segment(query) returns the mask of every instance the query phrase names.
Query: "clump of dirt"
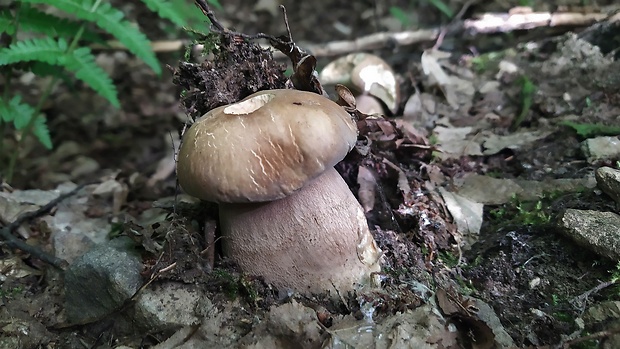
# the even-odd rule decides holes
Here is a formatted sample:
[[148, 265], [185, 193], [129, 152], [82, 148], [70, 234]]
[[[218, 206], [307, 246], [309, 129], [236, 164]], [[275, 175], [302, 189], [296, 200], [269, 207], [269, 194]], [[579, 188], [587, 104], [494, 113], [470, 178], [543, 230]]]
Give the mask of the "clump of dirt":
[[264, 90], [284, 88], [287, 79], [284, 74], [286, 66], [275, 61], [270, 49], [263, 49], [255, 43], [247, 40], [238, 35], [222, 33], [211, 33], [204, 38], [203, 43], [207, 48], [212, 48], [213, 59], [208, 59], [201, 63], [181, 62], [178, 68], [174, 70], [173, 82], [184, 90], [181, 102], [191, 117], [196, 118], [217, 107], [236, 102], [256, 92]]

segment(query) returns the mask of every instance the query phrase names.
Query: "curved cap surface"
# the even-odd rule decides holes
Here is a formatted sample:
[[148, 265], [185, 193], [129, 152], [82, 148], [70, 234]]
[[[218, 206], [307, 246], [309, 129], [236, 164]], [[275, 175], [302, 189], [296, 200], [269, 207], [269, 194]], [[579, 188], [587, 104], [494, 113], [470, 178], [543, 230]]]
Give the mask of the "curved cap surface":
[[186, 133], [178, 157], [177, 172], [180, 185], [189, 194], [208, 201], [219, 202], [259, 202], [280, 199], [303, 187], [306, 182], [315, 178], [344, 158], [355, 144], [357, 137], [357, 127], [350, 115], [338, 104], [318, 94], [296, 90], [270, 90], [258, 92], [237, 103], [217, 108], [205, 114], [192, 125]]

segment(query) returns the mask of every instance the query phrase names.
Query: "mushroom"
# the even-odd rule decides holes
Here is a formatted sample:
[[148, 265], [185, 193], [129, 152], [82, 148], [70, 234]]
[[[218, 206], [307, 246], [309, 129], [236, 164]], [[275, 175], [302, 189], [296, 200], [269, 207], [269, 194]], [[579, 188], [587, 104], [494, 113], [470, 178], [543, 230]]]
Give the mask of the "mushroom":
[[370, 283], [372, 273], [380, 271], [381, 252], [369, 230], [363, 209], [334, 167], [353, 147], [357, 138], [356, 124], [345, 110], [333, 101], [314, 93], [296, 90], [270, 90], [258, 92], [237, 103], [217, 108], [200, 117], [186, 132], [178, 157], [177, 172], [180, 185], [189, 194], [205, 200], [219, 203], [220, 226], [224, 253], [238, 264], [242, 271], [248, 274], [260, 276], [278, 288], [289, 289], [308, 294], [315, 293], [345, 294]]

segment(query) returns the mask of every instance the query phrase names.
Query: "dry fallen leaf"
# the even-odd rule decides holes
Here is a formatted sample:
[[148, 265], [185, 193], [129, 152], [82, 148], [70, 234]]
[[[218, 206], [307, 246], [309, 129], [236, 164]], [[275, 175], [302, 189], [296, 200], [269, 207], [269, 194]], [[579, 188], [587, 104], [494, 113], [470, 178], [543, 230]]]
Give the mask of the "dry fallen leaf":
[[423, 52], [421, 59], [421, 63], [424, 74], [428, 76], [432, 84], [436, 84], [442, 91], [449, 105], [455, 110], [459, 109], [460, 105], [469, 102], [476, 91], [471, 81], [463, 79], [454, 75], [448, 75], [444, 70], [440, 61], [448, 58], [451, 54], [434, 49], [428, 49]]
[[494, 347], [495, 343], [495, 336], [491, 328], [481, 319], [477, 316], [478, 310], [475, 299], [463, 296], [452, 289], [437, 288], [436, 293], [437, 304], [444, 314], [456, 325], [460, 332], [462, 338], [468, 342], [472, 349], [490, 349]]
[[358, 172], [357, 181], [360, 187], [358, 193], [359, 200], [366, 213], [370, 211], [374, 208], [376, 196], [376, 180], [371, 170], [363, 166], [359, 166]]
[[478, 236], [483, 222], [483, 204], [475, 202], [457, 194], [448, 191], [440, 187], [439, 191], [443, 198], [446, 206], [458, 228], [458, 232], [461, 236], [460, 247], [465, 250], [469, 249], [478, 240]]
[[409, 181], [404, 171], [399, 167], [388, 160], [383, 158], [383, 162], [398, 173], [398, 180], [397, 185], [403, 196], [404, 202], [407, 206], [413, 202], [412, 192], [411, 194], [411, 188], [409, 184]]

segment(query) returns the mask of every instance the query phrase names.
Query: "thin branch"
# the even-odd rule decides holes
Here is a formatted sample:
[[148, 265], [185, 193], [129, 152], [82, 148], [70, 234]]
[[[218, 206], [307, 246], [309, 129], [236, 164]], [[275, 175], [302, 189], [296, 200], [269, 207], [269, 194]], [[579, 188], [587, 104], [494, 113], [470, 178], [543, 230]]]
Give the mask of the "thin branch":
[[214, 12], [212, 11], [208, 5], [205, 0], [195, 0], [195, 4], [203, 13], [209, 19], [212, 24], [218, 31], [222, 32], [226, 31], [226, 30], [217, 19], [215, 16]]
[[614, 285], [617, 281], [605, 281], [607, 282], [602, 282], [598, 285], [591, 289], [585, 292], [580, 295], [573, 298], [570, 302], [572, 304], [577, 307], [581, 308], [582, 312], [584, 307], [585, 309], [585, 303], [589, 297], [593, 294], [597, 293], [607, 287]]
[[620, 333], [620, 326], [612, 329], [600, 331], [586, 336], [570, 340], [562, 345], [562, 348], [567, 349], [571, 347], [576, 344], [584, 342], [590, 340], [598, 340], [610, 337], [616, 334]]
[[[486, 34], [536, 28], [549, 26], [582, 27], [589, 25], [597, 21], [605, 20], [610, 23], [620, 21], [620, 14], [609, 17], [603, 13], [584, 14], [580, 13], [541, 13], [519, 14], [490, 13], [481, 15], [476, 19], [470, 19], [451, 24], [445, 34], [452, 34], [461, 33], [466, 29], [470, 35], [481, 34]], [[341, 55], [355, 52], [382, 49], [394, 44], [402, 47], [436, 41], [444, 28], [433, 28], [413, 31], [391, 32], [385, 32], [375, 33], [352, 40], [334, 41], [321, 44], [303, 44], [304, 49], [316, 57], [324, 57]], [[281, 45], [288, 45], [292, 43], [264, 33], [259, 33], [252, 35], [222, 30], [220, 31], [250, 40], [261, 39], [266, 39], [271, 42], [271, 46], [275, 47], [274, 42]], [[192, 44], [188, 41], [176, 40], [171, 42], [165, 41], [153, 42], [153, 49], [157, 52], [165, 52], [182, 50], [185, 45]], [[92, 49], [103, 50], [111, 50], [127, 49], [120, 42], [110, 41], [106, 46], [95, 44], [91, 45]]]
[[25, 213], [21, 215], [14, 221], [0, 229], [0, 239], [4, 240], [7, 245], [12, 248], [21, 250], [40, 260], [57, 268], [63, 270], [68, 266], [67, 262], [48, 253], [35, 246], [30, 245], [23, 241], [13, 235], [13, 232], [19, 228], [22, 224], [49, 213], [50, 211], [62, 201], [67, 198], [74, 195], [87, 184], [83, 184], [78, 186], [69, 192], [60, 195], [35, 211]]
[[286, 28], [289, 39], [289, 40], [291, 43], [293, 42], [292, 33], [290, 29], [288, 18], [285, 6], [283, 5], [279, 5], [280, 9], [283, 11], [283, 15]]

